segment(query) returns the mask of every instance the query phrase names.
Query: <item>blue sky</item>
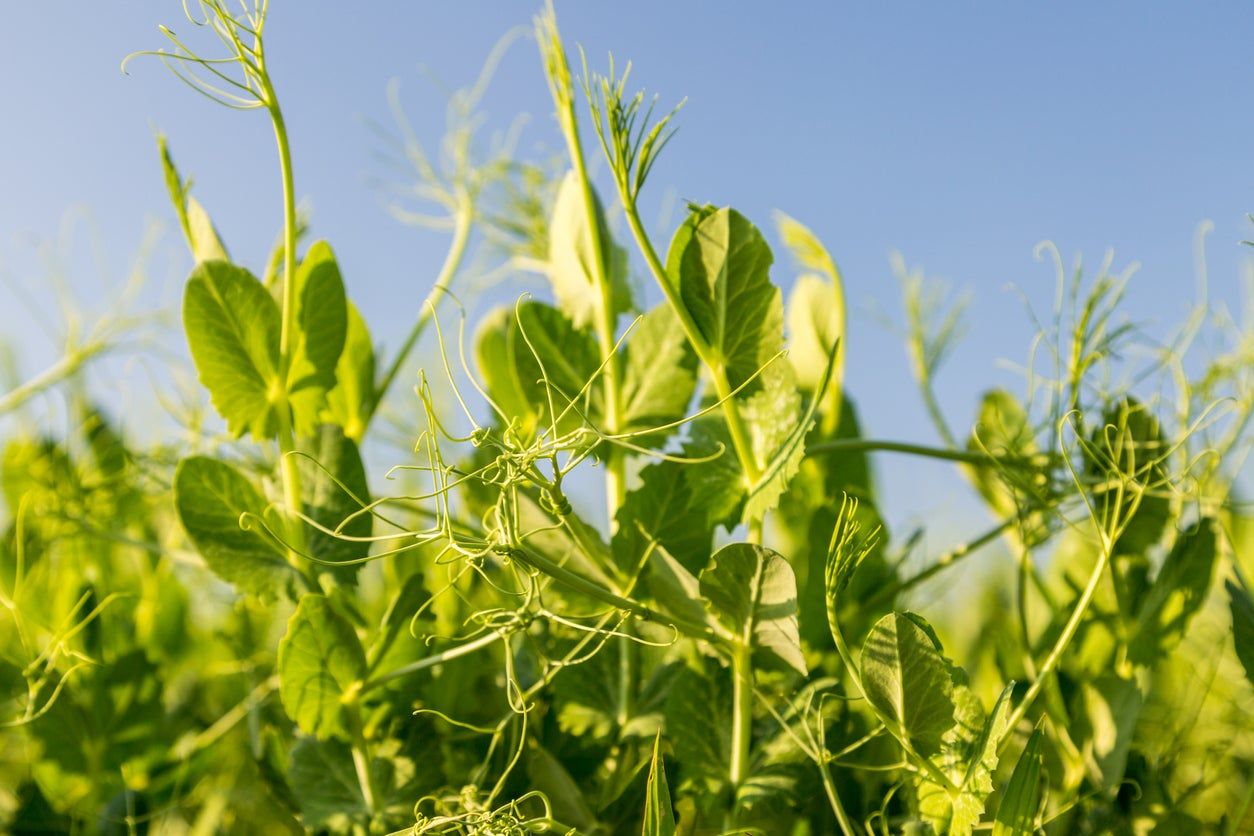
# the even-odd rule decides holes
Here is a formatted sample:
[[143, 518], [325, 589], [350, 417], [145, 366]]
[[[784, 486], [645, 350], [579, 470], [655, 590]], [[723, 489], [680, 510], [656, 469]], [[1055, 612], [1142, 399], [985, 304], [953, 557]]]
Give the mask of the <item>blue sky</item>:
[[[1020, 385], [997, 361], [1024, 359], [1032, 331], [1012, 283], [1044, 306], [1052, 291], [1052, 268], [1033, 259], [1033, 246], [1047, 238], [1094, 267], [1111, 247], [1117, 266], [1139, 261], [1127, 313], [1155, 328], [1177, 322], [1193, 298], [1195, 228], [1206, 218], [1216, 224], [1208, 246], [1211, 292], [1235, 305], [1254, 190], [1249, 42], [1254, 8], [1242, 3], [741, 3], [652, 0], [615, 4], [569, 0], [557, 6], [567, 44], [581, 43], [597, 67], [608, 50], [635, 62], [634, 80], [670, 103], [687, 96], [679, 133], [653, 175], [646, 207], [658, 218], [668, 197], [733, 205], [765, 227], [776, 208], [805, 221], [825, 240], [842, 266], [852, 307], [848, 382], [876, 436], [932, 442], [900, 342], [871, 311], [899, 311], [890, 252], [971, 292], [968, 336], [940, 377], [942, 401], [956, 425], [970, 422], [978, 392], [990, 384]], [[259, 265], [279, 229], [279, 191], [272, 141], [263, 115], [216, 108], [177, 83], [155, 62], [133, 64], [128, 77], [117, 68], [127, 51], [161, 45], [157, 22], [186, 32], [177, 0], [110, 3], [48, 0], [6, 7], [0, 50], [6, 117], [0, 143], [0, 308], [27, 373], [54, 357], [54, 348], [14, 302], [13, 286], [41, 294], [38, 242], [53, 240], [68, 208], [85, 206], [98, 230], [108, 276], [120, 277], [152, 218], [166, 224], [147, 301], [176, 300], [186, 265], [155, 159], [153, 132], [162, 129], [237, 257]], [[410, 117], [428, 142], [439, 139], [445, 96], [430, 75], [452, 88], [471, 82], [492, 44], [512, 26], [528, 23], [535, 4], [509, 0], [344, 3], [274, 0], [268, 31], [270, 62], [293, 137], [297, 189], [312, 208], [313, 232], [334, 242], [349, 285], [378, 338], [395, 346], [439, 265], [445, 243], [440, 235], [399, 225], [387, 216], [375, 180], [384, 175], [366, 119], [387, 120], [385, 84], [398, 76]], [[520, 41], [510, 52], [484, 105], [497, 129], [529, 112], [522, 148], [558, 147], [534, 45]], [[972, 506], [939, 486], [953, 483], [951, 470], [885, 462], [884, 479], [898, 518], [971, 513]], [[90, 265], [79, 233], [69, 284], [87, 302], [108, 300], [108, 284]], [[777, 281], [788, 282], [787, 259], [777, 255]]]

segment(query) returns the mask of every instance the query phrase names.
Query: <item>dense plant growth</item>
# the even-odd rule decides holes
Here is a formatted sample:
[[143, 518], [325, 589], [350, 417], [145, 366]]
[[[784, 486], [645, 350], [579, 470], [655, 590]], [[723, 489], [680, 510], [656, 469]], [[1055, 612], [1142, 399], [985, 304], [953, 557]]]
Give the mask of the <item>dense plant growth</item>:
[[[192, 88], [233, 108], [263, 111], [275, 128], [282, 198], [281, 237], [257, 272], [235, 261], [162, 140], [159, 161], [195, 265], [182, 292], [182, 323], [196, 376], [218, 420], [191, 408], [180, 443], [158, 446], [125, 436], [78, 382], [108, 333], [0, 399], [0, 411], [23, 418], [36, 395], [60, 388], [74, 419], [64, 435], [16, 434], [3, 447], [4, 537], [0, 550], [0, 678], [5, 750], [0, 801], [12, 832], [645, 833], [1097, 833], [1249, 828], [1254, 765], [1254, 633], [1250, 510], [1234, 497], [1254, 409], [1254, 333], [1205, 305], [1166, 341], [1153, 342], [1118, 315], [1127, 275], [1059, 273], [1056, 306], [1038, 321], [1022, 391], [989, 390], [966, 426], [951, 426], [933, 396], [933, 381], [959, 329], [959, 308], [918, 275], [904, 275], [907, 348], [941, 447], [883, 441], [863, 427], [844, 383], [846, 302], [837, 263], [805, 225], [781, 214], [769, 236], [736, 209], [692, 203], [667, 243], [645, 224], [637, 204], [677, 119], [631, 89], [626, 71], [573, 67], [551, 9], [537, 16], [535, 34], [566, 154], [560, 170], [521, 157], [508, 142], [485, 156], [474, 135], [484, 80], [453, 97], [447, 143], [430, 157], [403, 123], [397, 149], [418, 180], [405, 216], [452, 231], [448, 256], [435, 277], [408, 336], [385, 358], [351, 300], [330, 245], [306, 240], [285, 122], [265, 49], [265, 0], [235, 11], [223, 0], [198, 0], [192, 16], [224, 51], [203, 55], [172, 31], [161, 59]], [[952, 461], [987, 506], [995, 523], [930, 560], [919, 555], [921, 533], [885, 529], [868, 456], [875, 451]], [[541, 273], [548, 288], [465, 323], [455, 286], [475, 241], [512, 271]], [[979, 586], [965, 581], [949, 647], [910, 602], [918, 587], [985, 548], [1007, 557]], [[436, 349], [415, 377], [412, 355], [425, 333]], [[786, 303], [775, 277], [795, 277]]]

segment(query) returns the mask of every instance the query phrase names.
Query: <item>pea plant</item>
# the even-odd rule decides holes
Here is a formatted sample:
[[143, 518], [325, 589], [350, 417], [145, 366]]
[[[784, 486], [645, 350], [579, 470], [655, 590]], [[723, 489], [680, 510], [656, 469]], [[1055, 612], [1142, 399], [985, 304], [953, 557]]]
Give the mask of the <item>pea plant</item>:
[[[19, 415], [42, 395], [62, 391], [71, 418], [63, 435], [18, 434], [3, 447], [6, 532], [0, 551], [0, 679], [6, 749], [0, 807], [12, 832], [134, 833], [781, 834], [1240, 832], [1254, 822], [1254, 599], [1248, 583], [1254, 515], [1238, 500], [1254, 402], [1254, 329], [1203, 298], [1176, 332], [1157, 339], [1119, 313], [1130, 275], [1103, 263], [1091, 278], [1046, 247], [1058, 271], [1053, 308], [1037, 315], [1020, 392], [990, 389], [961, 428], [941, 410], [934, 385], [962, 327], [961, 304], [901, 264], [907, 354], [941, 446], [882, 440], [865, 432], [845, 382], [847, 305], [837, 261], [806, 225], [781, 213], [767, 232], [735, 209], [691, 202], [665, 248], [643, 219], [639, 200], [680, 116], [629, 85], [630, 66], [573, 63], [550, 6], [535, 17], [534, 39], [556, 118], [562, 161], [524, 159], [509, 136], [484, 151], [477, 113], [498, 49], [481, 79], [452, 98], [446, 142], [433, 156], [401, 117], [395, 157], [413, 174], [395, 214], [452, 234], [447, 256], [428, 286], [405, 288], [415, 323], [389, 357], [348, 295], [334, 251], [299, 213], [291, 142], [266, 49], [267, 0], [198, 0], [184, 8], [214, 53], [164, 27], [169, 46], [151, 53], [196, 92], [232, 109], [260, 111], [274, 128], [281, 212], [279, 243], [256, 273], [235, 259], [161, 138], [160, 165], [194, 267], [183, 288], [180, 316], [195, 375], [213, 411], [186, 404], [177, 442], [136, 444], [91, 396], [88, 349], [0, 398], [0, 413]], [[952, 463], [994, 521], [936, 555], [923, 530], [889, 532], [874, 487], [872, 452]], [[503, 273], [539, 275], [541, 286], [469, 323], [460, 298], [475, 247]], [[980, 575], [954, 570], [984, 552]]]

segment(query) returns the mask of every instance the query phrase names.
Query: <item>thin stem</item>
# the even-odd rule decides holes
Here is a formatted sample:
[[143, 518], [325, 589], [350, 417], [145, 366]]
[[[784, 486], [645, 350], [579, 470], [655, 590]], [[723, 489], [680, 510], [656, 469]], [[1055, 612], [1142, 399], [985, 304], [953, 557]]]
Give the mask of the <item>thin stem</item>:
[[376, 386], [366, 419], [373, 418], [389, 389], [424, 331], [441, 296], [445, 294], [462, 263], [473, 226], [473, 213], [467, 202], [455, 215], [453, 237], [444, 261], [436, 280], [420, 308], [417, 320], [386, 371]]
[[806, 455], [847, 452], [892, 452], [975, 465], [1016, 465], [1038, 467], [1050, 458], [1045, 456], [1001, 456], [981, 451], [938, 448], [910, 443], [885, 440], [855, 439], [828, 440], [807, 446]]
[[433, 654], [372, 678], [364, 682], [361, 688], [361, 693], [367, 693], [396, 680], [429, 668], [440, 665], [475, 652], [505, 637], [505, 633], [493, 631], [475, 639]]
[[1023, 718], [1038, 694], [1055, 669], [1078, 629], [1084, 615], [1096, 591], [1110, 558], [1115, 538], [1104, 536], [1101, 550], [1093, 570], [1080, 598], [1077, 602], [1068, 620], [1050, 652], [1039, 668], [1037, 676], [1019, 704], [1010, 716], [1006, 724], [1002, 739], [998, 745], [999, 752], [1009, 740], [1014, 729]]
[[0, 398], [0, 416], [18, 408], [32, 397], [73, 375], [90, 359], [104, 350], [108, 345], [103, 342], [93, 342], [65, 355], [60, 360], [37, 375], [12, 389]]
[[738, 790], [747, 777], [752, 729], [753, 683], [753, 672], [750, 646], [738, 642], [732, 654], [733, 701], [733, 712], [731, 728], [731, 749], [729, 767], [729, 778], [733, 788]]

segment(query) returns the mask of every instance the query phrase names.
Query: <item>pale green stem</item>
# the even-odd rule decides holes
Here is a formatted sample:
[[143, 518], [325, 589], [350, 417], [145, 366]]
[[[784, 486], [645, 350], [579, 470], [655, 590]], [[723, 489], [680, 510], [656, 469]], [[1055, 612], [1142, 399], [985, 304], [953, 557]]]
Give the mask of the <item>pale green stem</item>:
[[1109, 561], [1115, 538], [1103, 536], [1102, 548], [1090, 577], [1068, 620], [1050, 652], [1039, 667], [1037, 676], [1006, 723], [1004, 735], [998, 746], [999, 750], [1008, 742], [1014, 729], [1023, 718], [1038, 694], [1057, 666], [1079, 627], [1085, 613], [1096, 591], [1106, 567]]
[[386, 371], [376, 386], [368, 412], [368, 417], [373, 417], [395, 379], [417, 343], [429, 322], [435, 307], [446, 292], [462, 263], [473, 226], [473, 212], [467, 200], [455, 215], [453, 237], [444, 261], [436, 280], [420, 308], [417, 320]]
[[971, 451], [931, 447], [910, 443], [884, 440], [856, 439], [839, 439], [815, 443], [807, 447], [807, 455], [826, 453], [855, 452], [892, 452], [975, 465], [1017, 465], [1038, 467], [1051, 460], [1046, 456], [1000, 456], [976, 450]]
[[731, 749], [729, 767], [729, 779], [734, 790], [738, 790], [747, 777], [752, 733], [753, 677], [751, 646], [739, 642], [732, 652], [733, 708], [731, 731]]
[[0, 398], [0, 416], [18, 408], [32, 397], [73, 375], [90, 359], [104, 350], [108, 345], [103, 342], [93, 342], [81, 347], [65, 356], [36, 376], [15, 387]]

